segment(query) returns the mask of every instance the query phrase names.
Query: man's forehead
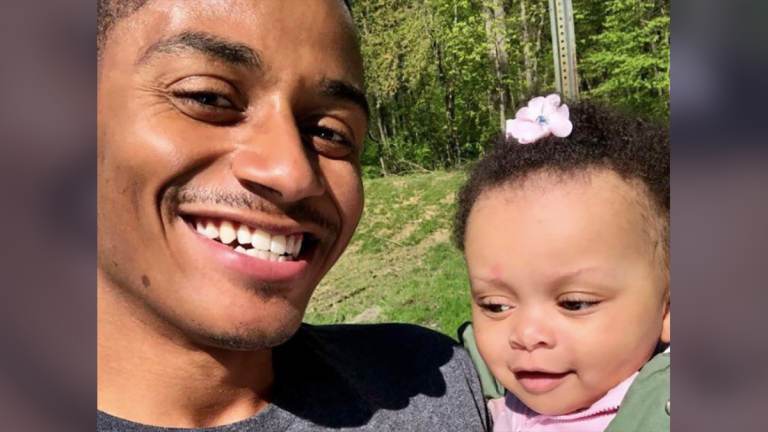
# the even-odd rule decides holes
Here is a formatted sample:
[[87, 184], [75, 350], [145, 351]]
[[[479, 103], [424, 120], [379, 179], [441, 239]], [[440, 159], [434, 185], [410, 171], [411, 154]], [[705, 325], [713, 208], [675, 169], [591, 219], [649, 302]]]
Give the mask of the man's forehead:
[[[248, 53], [249, 48], [257, 48], [264, 43], [271, 43], [276, 40], [293, 41], [295, 45], [310, 46], [320, 41], [331, 43], [319, 48], [334, 47], [341, 48], [344, 55], [359, 54], [356, 31], [352, 18], [342, 0], [312, 0], [314, 7], [302, 0], [245, 0], [237, 1], [225, 0], [186, 0], [182, 2], [174, 1], [155, 0], [148, 3], [123, 30], [138, 37], [134, 41], [134, 45], [138, 44], [137, 61], [149, 51], [170, 51], [176, 48], [212, 46], [212, 38], [197, 37], [204, 34], [215, 35], [221, 40], [229, 40], [228, 46], [221, 45], [220, 53], [236, 44], [242, 45], [230, 50], [233, 56], [252, 64], [257, 57]], [[327, 4], [341, 5], [342, 13], [334, 12]]]
[[[140, 11], [145, 11], [148, 5], [158, 11], [164, 12], [171, 16], [179, 17], [193, 15], [203, 15], [210, 12], [241, 13], [246, 9], [260, 8], [270, 2], [280, 4], [284, 0], [186, 0], [182, 1], [172, 0], [97, 0], [97, 46], [100, 53], [107, 41], [108, 35], [115, 25]], [[355, 32], [350, 5], [347, 0], [310, 0], [319, 3], [324, 2], [339, 5], [344, 12], [344, 16]], [[134, 27], [150, 24], [146, 22], [133, 23]], [[297, 3], [303, 3], [308, 0], [302, 0]], [[306, 10], [302, 10], [303, 15]]]
[[[186, 0], [182, 1], [174, 0], [151, 0], [143, 2], [142, 6], [134, 9], [135, 12], [141, 9], [151, 9], [156, 13], [164, 14], [168, 19], [167, 23], [171, 28], [175, 23], [196, 20], [220, 20], [234, 18], [250, 24], [244, 27], [252, 27], [253, 23], [262, 26], [270, 24], [272, 19], [279, 17], [286, 17], [289, 22], [294, 22], [320, 11], [326, 13], [330, 11], [335, 15], [354, 32], [355, 28], [351, 10], [345, 0]], [[269, 16], [262, 22], [252, 19]]]

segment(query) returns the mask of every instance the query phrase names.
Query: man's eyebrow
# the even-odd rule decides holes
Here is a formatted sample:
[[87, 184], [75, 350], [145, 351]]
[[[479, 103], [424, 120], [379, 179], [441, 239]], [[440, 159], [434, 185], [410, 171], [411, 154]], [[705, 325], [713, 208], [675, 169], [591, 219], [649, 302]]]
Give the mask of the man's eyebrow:
[[135, 64], [145, 64], [155, 55], [159, 53], [173, 53], [184, 50], [194, 50], [213, 58], [237, 66], [244, 66], [252, 68], [260, 68], [262, 63], [258, 52], [245, 44], [229, 41], [218, 36], [203, 32], [186, 31], [160, 40], [147, 48]]
[[370, 116], [370, 111], [368, 102], [364, 92], [354, 85], [348, 82], [340, 80], [323, 79], [321, 83], [321, 95], [350, 102], [358, 106], [365, 114], [368, 119]]

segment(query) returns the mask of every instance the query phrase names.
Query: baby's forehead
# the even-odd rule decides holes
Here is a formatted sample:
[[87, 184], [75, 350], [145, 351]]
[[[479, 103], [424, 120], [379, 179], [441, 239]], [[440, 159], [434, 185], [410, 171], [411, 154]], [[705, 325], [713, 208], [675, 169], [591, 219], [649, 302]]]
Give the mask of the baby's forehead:
[[[599, 210], [611, 217], [621, 218], [622, 222], [642, 231], [654, 249], [659, 247], [666, 248], [667, 215], [656, 205], [648, 188], [641, 180], [623, 177], [613, 170], [601, 167], [572, 170], [545, 170], [535, 171], [491, 189], [482, 194], [479, 201], [486, 199], [501, 199], [511, 203], [524, 201], [526, 206], [544, 206], [548, 200], [556, 202], [571, 197], [578, 198], [573, 201], [591, 209], [595, 215], [601, 214]], [[594, 223], [601, 223], [600, 219], [596, 217]]]
[[557, 279], [560, 273], [577, 273], [579, 278], [612, 285], [608, 281], [622, 279], [629, 270], [643, 271], [634, 275], [640, 280], [647, 277], [654, 281], [662, 281], [665, 277], [663, 229], [659, 226], [659, 217], [641, 182], [625, 179], [611, 170], [596, 170], [574, 173], [543, 173], [487, 191], [478, 199], [477, 210], [468, 227], [467, 249], [471, 275], [483, 278], [500, 278], [499, 274], [516, 275], [544, 280]]
[[563, 193], [580, 194], [590, 199], [594, 197], [610, 205], [623, 204], [630, 206], [630, 210], [642, 213], [642, 217], [650, 219], [657, 216], [649, 189], [641, 180], [632, 178], [624, 178], [615, 171], [607, 168], [596, 167], [573, 170], [544, 170], [534, 171], [522, 177], [516, 178], [497, 187], [491, 188], [488, 192], [500, 191], [506, 200], [527, 199], [532, 199], [554, 193]]

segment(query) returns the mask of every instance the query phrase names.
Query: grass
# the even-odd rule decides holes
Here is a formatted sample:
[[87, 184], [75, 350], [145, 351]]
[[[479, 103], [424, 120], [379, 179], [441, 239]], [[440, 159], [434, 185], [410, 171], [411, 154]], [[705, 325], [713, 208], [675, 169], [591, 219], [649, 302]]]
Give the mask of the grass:
[[318, 287], [309, 305], [305, 320], [311, 323], [407, 322], [421, 325], [454, 337], [458, 326], [470, 318], [467, 276], [463, 258], [450, 241], [450, 233], [455, 204], [456, 192], [465, 178], [462, 172], [440, 172], [386, 177], [365, 180], [366, 203], [362, 219], [348, 249]]

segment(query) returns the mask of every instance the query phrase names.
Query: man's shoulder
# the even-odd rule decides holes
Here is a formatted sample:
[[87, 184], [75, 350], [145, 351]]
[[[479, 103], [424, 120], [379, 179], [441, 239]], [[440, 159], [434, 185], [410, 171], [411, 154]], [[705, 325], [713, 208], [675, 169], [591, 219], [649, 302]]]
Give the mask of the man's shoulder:
[[467, 355], [455, 340], [443, 334], [417, 325], [392, 323], [386, 324], [303, 325], [297, 336], [304, 345], [337, 364], [353, 366], [357, 363], [364, 363], [368, 369], [378, 368], [379, 373], [418, 374], [424, 369], [452, 369], [464, 364], [469, 365]]
[[300, 332], [307, 336], [326, 343], [330, 343], [341, 348], [347, 347], [354, 349], [366, 348], [371, 350], [386, 349], [392, 344], [399, 345], [403, 343], [420, 344], [427, 344], [413, 347], [421, 349], [440, 348], [451, 348], [458, 345], [455, 340], [439, 332], [413, 324], [390, 323], [382, 324], [343, 324], [321, 325], [302, 324]]
[[347, 418], [345, 423], [334, 420], [335, 427], [365, 424], [373, 430], [483, 430], [485, 419], [485, 407], [474, 370], [468, 355], [453, 339], [438, 332], [414, 325], [393, 324], [313, 325], [304, 324], [291, 341], [279, 349], [275, 367], [289, 373], [293, 379], [301, 381], [304, 394], [323, 394], [322, 406], [309, 412], [305, 407], [303, 417], [310, 418], [316, 423], [324, 423], [323, 413], [334, 412], [336, 406], [346, 407], [345, 412], [355, 412], [354, 418]]
[[301, 330], [310, 333], [320, 335], [326, 335], [332, 337], [349, 337], [356, 338], [362, 335], [374, 335], [378, 337], [388, 337], [401, 336], [423, 338], [434, 338], [443, 340], [447, 342], [453, 341], [455, 343], [453, 339], [441, 333], [419, 325], [403, 323], [350, 324], [314, 324], [302, 323]]

